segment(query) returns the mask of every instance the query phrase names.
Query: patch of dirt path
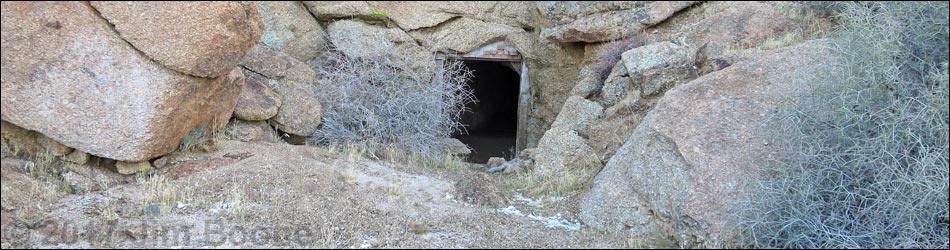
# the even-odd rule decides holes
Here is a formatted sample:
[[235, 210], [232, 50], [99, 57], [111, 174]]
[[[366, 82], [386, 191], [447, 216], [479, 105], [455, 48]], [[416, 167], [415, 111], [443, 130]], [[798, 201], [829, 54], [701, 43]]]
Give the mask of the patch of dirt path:
[[[367, 160], [349, 160], [342, 156], [319, 148], [281, 144], [220, 141], [216, 151], [208, 153], [177, 153], [163, 160], [151, 178], [101, 191], [67, 196], [55, 203], [47, 215], [34, 223], [15, 223], [3, 226], [4, 241], [15, 238], [26, 247], [79, 248], [119, 247], [124, 248], [161, 247], [376, 248], [615, 248], [624, 246], [625, 240], [615, 236], [592, 231], [586, 227], [576, 230], [547, 226], [535, 216], [512, 214], [512, 206], [493, 207], [470, 204], [459, 198], [453, 182], [437, 176], [396, 170], [407, 166], [392, 166]], [[4, 217], [12, 214], [4, 208]]]

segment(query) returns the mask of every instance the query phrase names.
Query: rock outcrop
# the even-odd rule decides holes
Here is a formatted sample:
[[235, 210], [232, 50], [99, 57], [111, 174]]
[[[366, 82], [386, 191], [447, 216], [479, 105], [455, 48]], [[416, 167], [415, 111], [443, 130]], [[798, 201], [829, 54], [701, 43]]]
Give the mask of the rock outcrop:
[[706, 49], [709, 59], [717, 58], [727, 53], [730, 48], [754, 47], [771, 38], [780, 36], [787, 32], [800, 31], [801, 26], [788, 16], [779, 11], [773, 4], [757, 2], [710, 2], [703, 5], [707, 5], [702, 14], [704, 18], [690, 24], [689, 29], [684, 31], [686, 43], [698, 47], [706, 44]]
[[282, 104], [280, 96], [269, 87], [268, 80], [264, 76], [251, 72], [246, 72], [246, 78], [243, 88], [235, 106], [234, 113], [234, 117], [247, 121], [260, 121], [269, 119], [275, 116], [278, 112], [279, 108]]
[[316, 18], [321, 21], [327, 21], [343, 19], [356, 19], [371, 22], [377, 22], [390, 21], [386, 14], [382, 11], [370, 5], [365, 1], [302, 1]]
[[124, 175], [130, 175], [147, 172], [152, 169], [151, 163], [147, 161], [137, 162], [130, 162], [118, 161], [115, 165], [117, 172]]
[[264, 29], [260, 42], [270, 49], [282, 52], [302, 62], [308, 62], [318, 56], [325, 48], [324, 33], [321, 26], [304, 5], [299, 2], [269, 1], [259, 1], [255, 3], [263, 19]]
[[[624, 65], [624, 72], [617, 72], [619, 76], [628, 75], [633, 87], [637, 88], [634, 93], [640, 96], [651, 96], [659, 92], [684, 79], [692, 65], [688, 63], [688, 53], [684, 47], [670, 42], [659, 42], [632, 49], [622, 54], [622, 61]], [[605, 92], [608, 86], [614, 86], [611, 84], [605, 84]], [[618, 100], [623, 98], [623, 96], [619, 96]]]
[[378, 22], [391, 23], [403, 30], [409, 31], [437, 26], [455, 18], [464, 17], [516, 27], [532, 27], [537, 24], [538, 16], [534, 4], [529, 2], [474, 1], [437, 2], [411, 1], [392, 2], [388, 1], [305, 1], [304, 3], [316, 17], [322, 21], [327, 21], [343, 19], [357, 19], [369, 22]]
[[549, 43], [540, 41], [536, 33], [521, 32], [509, 35], [505, 41], [517, 49], [523, 56], [528, 69], [528, 76], [530, 83], [531, 100], [527, 101], [529, 108], [528, 120], [527, 125], [524, 129], [525, 133], [520, 133], [524, 138], [519, 140], [526, 141], [525, 146], [529, 148], [536, 147], [538, 141], [550, 127], [578, 80], [578, 74], [583, 66], [584, 46], [570, 43]]
[[431, 47], [440, 50], [445, 50], [462, 53], [468, 53], [491, 43], [504, 40], [508, 35], [516, 33], [523, 32], [521, 29], [501, 24], [487, 22], [466, 17], [462, 17], [447, 22], [435, 28], [425, 29], [409, 32], [413, 37], [420, 42], [422, 46]]
[[[41, 133], [67, 146], [98, 156], [125, 161], [143, 161], [175, 150], [186, 133], [201, 125], [221, 126], [229, 119], [242, 84], [230, 73], [245, 53], [244, 47], [258, 40], [260, 20], [254, 16], [256, 11], [244, 4], [208, 4], [196, 9], [204, 12], [182, 10], [167, 14], [169, 3], [96, 3], [101, 9], [79, 2], [3, 2], [2, 7], [2, 119], [18, 126]], [[140, 15], [123, 14], [133, 7]], [[192, 18], [202, 19], [194, 23], [182, 22]], [[209, 76], [215, 78], [196, 77], [190, 74]], [[117, 26], [114, 30], [109, 20]], [[210, 15], [217, 18], [202, 18]]]
[[168, 2], [164, 1], [146, 2], [107, 2], [94, 1], [90, 3], [100, 15], [111, 23], [120, 36], [137, 50], [166, 67], [188, 75], [212, 78], [224, 75], [230, 72], [260, 38], [264, 28], [259, 14], [252, 2]]
[[268, 121], [274, 126], [287, 133], [300, 136], [310, 136], [320, 124], [323, 108], [317, 97], [314, 84], [320, 84], [315, 72], [305, 64], [281, 52], [274, 51], [261, 45], [256, 45], [242, 63], [245, 68], [266, 77], [269, 85], [281, 98], [277, 113]]
[[[402, 30], [395, 28], [390, 28], [349, 20], [342, 20], [331, 23], [328, 27], [327, 31], [330, 41], [337, 50], [350, 57], [358, 57], [375, 56], [376, 54], [371, 55], [366, 53], [377, 53], [393, 45], [406, 44], [414, 45], [415, 42], [411, 36]], [[378, 39], [372, 39], [378, 36], [392, 44], [380, 44]]]
[[280, 137], [276, 133], [265, 121], [252, 121], [234, 120], [230, 122], [225, 130], [225, 135], [227, 135], [229, 139], [242, 141], [244, 142], [259, 141], [275, 143], [279, 142]]
[[572, 176], [579, 180], [588, 180], [598, 171], [601, 164], [599, 158], [590, 146], [585, 143], [586, 136], [582, 133], [590, 124], [594, 120], [602, 114], [603, 108], [598, 104], [576, 96], [571, 96], [565, 103], [556, 120], [538, 143], [538, 154], [534, 156], [535, 164], [535, 170], [539, 176], [557, 176], [561, 177]]
[[627, 37], [650, 26], [660, 23], [679, 11], [693, 5], [696, 1], [618, 1], [596, 2], [574, 1], [545, 1], [537, 3], [542, 15], [552, 24], [541, 30], [540, 36], [550, 41], [563, 42], [600, 42], [614, 40]]
[[676, 238], [683, 247], [701, 246], [729, 236], [730, 232], [723, 232], [722, 228], [739, 194], [749, 192], [743, 184], [758, 176], [762, 162], [778, 150], [770, 141], [766, 129], [772, 110], [802, 91], [800, 87], [829, 68], [829, 53], [827, 41], [818, 40], [783, 49], [747, 60], [670, 89], [642, 121], [631, 136], [596, 177], [592, 189], [581, 205], [581, 219], [593, 227], [613, 232], [626, 231], [642, 236], [660, 233]]

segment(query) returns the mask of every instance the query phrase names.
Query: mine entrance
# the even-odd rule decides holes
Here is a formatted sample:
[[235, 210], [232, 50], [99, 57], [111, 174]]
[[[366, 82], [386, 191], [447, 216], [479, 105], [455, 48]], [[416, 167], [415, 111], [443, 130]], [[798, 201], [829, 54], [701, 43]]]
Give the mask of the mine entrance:
[[523, 146], [519, 138], [525, 119], [527, 104], [527, 73], [520, 54], [511, 47], [499, 42], [462, 56], [447, 58], [451, 60], [461, 60], [474, 75], [468, 83], [474, 94], [476, 100], [467, 107], [470, 111], [463, 114], [460, 121], [465, 126], [465, 130], [456, 132], [453, 136], [470, 147], [472, 151], [467, 160], [474, 163], [486, 163], [490, 157], [501, 157], [510, 161]]

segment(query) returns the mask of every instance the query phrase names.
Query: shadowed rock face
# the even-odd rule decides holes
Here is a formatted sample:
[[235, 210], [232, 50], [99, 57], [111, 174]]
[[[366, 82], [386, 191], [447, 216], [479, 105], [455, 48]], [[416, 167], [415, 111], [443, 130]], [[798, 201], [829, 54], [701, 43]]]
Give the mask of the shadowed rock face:
[[[2, 119], [18, 126], [39, 132], [67, 146], [98, 156], [125, 161], [144, 161], [175, 150], [183, 136], [198, 126], [219, 127], [227, 122], [243, 84], [243, 76], [233, 68], [244, 55], [243, 45], [233, 45], [237, 50], [228, 52], [201, 47], [201, 41], [176, 41], [196, 36], [175, 37], [171, 23], [182, 21], [169, 16], [144, 23], [133, 28], [152, 31], [163, 40], [177, 40], [171, 44], [150, 44], [158, 47], [138, 47], [124, 37], [90, 5], [77, 2], [3, 2], [2, 7]], [[233, 8], [207, 10], [221, 23], [205, 23], [219, 32], [203, 34], [208, 36], [243, 34], [240, 43], [254, 43], [261, 32], [241, 30], [259, 26], [260, 19], [246, 12], [240, 4]], [[184, 64], [163, 62], [149, 56], [160, 55], [188, 61]], [[181, 57], [166, 53], [190, 53], [199, 50], [210, 53], [203, 57], [192, 55]], [[205, 72], [214, 78], [194, 77], [177, 70]], [[179, 44], [198, 47], [164, 50], [162, 46], [175, 46]], [[226, 17], [230, 15], [246, 24], [234, 25]], [[209, 67], [187, 64], [216, 61]], [[159, 10], [136, 9], [140, 11], [168, 14]], [[214, 61], [219, 56], [237, 60]], [[138, 41], [148, 41], [154, 37], [145, 37]], [[172, 69], [169, 65], [181, 66]]]
[[670, 89], [637, 127], [633, 134], [611, 159], [595, 179], [592, 189], [581, 205], [581, 219], [591, 226], [610, 231], [628, 231], [641, 235], [650, 235], [658, 232], [674, 236], [686, 246], [698, 246], [729, 235], [722, 232], [723, 223], [748, 181], [759, 175], [759, 167], [769, 156], [778, 152], [764, 130], [770, 118], [769, 113], [782, 102], [789, 100], [802, 90], [803, 83], [809, 81], [800, 76], [821, 76], [829, 67], [829, 52], [826, 41], [813, 41], [759, 56]]

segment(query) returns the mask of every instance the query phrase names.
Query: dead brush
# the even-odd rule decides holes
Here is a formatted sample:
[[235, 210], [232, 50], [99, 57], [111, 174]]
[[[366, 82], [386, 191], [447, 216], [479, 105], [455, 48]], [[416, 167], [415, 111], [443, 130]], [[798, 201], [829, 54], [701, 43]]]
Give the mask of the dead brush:
[[946, 249], [950, 243], [948, 227], [948, 198], [950, 174], [948, 136], [948, 42], [948, 2], [862, 2], [844, 4], [840, 20], [842, 24], [840, 33], [833, 39], [836, 58], [834, 73], [827, 79], [811, 83], [810, 92], [776, 113], [774, 138], [788, 151], [764, 167], [767, 176], [753, 185], [756, 193], [750, 195], [737, 218], [746, 246], [761, 248], [923, 248]]
[[340, 32], [339, 36], [346, 46], [340, 49], [329, 46], [321, 63], [314, 65], [315, 72], [329, 84], [318, 84], [318, 98], [324, 105], [324, 112], [320, 128], [313, 133], [311, 143], [316, 145], [333, 143], [338, 145], [359, 144], [370, 142], [397, 147], [416, 154], [433, 156], [442, 154], [447, 146], [439, 139], [448, 138], [453, 132], [463, 128], [459, 121], [466, 104], [475, 100], [466, 83], [473, 75], [461, 62], [426, 60], [432, 52], [407, 44], [394, 44], [379, 34], [365, 34], [357, 32]]

